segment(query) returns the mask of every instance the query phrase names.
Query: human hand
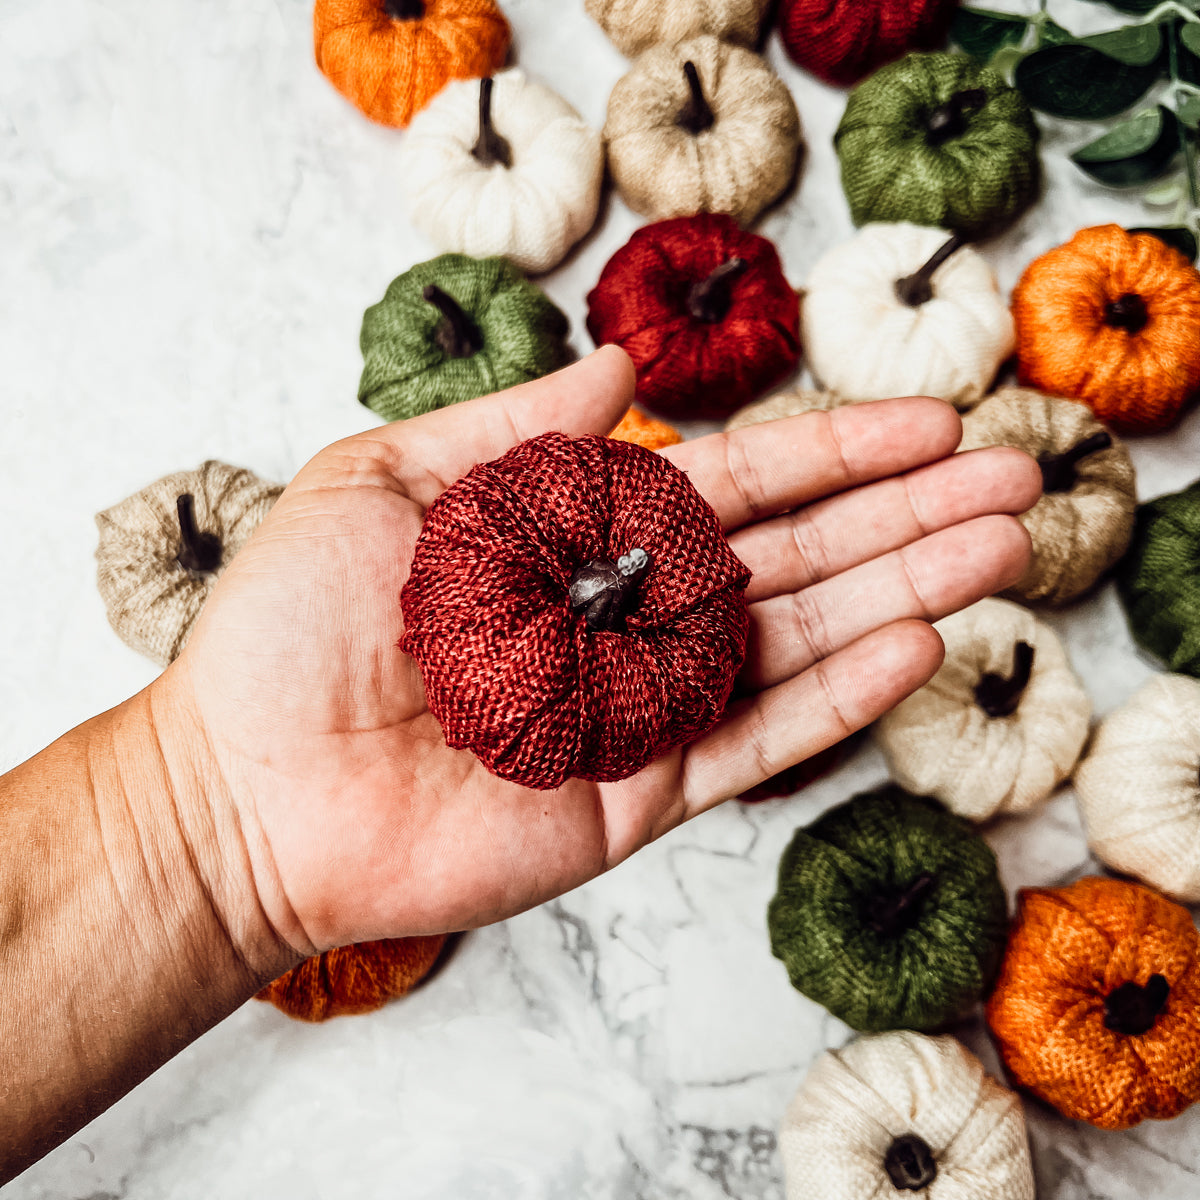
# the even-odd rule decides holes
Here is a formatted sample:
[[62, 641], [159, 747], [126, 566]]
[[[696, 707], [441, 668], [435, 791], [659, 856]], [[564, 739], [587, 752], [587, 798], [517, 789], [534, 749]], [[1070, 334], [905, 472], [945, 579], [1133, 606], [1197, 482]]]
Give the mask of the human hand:
[[1015, 582], [1028, 564], [1028, 537], [1012, 515], [1028, 508], [1040, 493], [1040, 472], [1017, 450], [992, 449], [951, 457], [962, 428], [951, 406], [913, 398], [842, 408], [691, 441], [665, 450], [718, 512], [734, 550], [750, 569], [751, 635], [738, 698], [709, 735], [660, 759], [632, 778], [607, 785], [573, 780], [555, 792], [533, 792], [490, 775], [469, 752], [449, 749], [427, 705], [417, 665], [396, 647], [403, 625], [399, 600], [426, 508], [469, 468], [551, 428], [576, 436], [611, 430], [633, 398], [633, 370], [621, 351], [605, 348], [569, 369], [517, 389], [347, 438], [321, 452], [301, 471], [217, 587], [183, 655], [156, 683], [206, 780], [206, 802], [227, 812], [213, 827], [239, 829], [241, 842], [222, 852], [249, 909], [257, 908], [296, 956], [364, 939], [458, 930], [500, 920], [583, 884], [666, 831], [869, 723], [931, 677], [941, 663], [942, 643], [928, 623]]

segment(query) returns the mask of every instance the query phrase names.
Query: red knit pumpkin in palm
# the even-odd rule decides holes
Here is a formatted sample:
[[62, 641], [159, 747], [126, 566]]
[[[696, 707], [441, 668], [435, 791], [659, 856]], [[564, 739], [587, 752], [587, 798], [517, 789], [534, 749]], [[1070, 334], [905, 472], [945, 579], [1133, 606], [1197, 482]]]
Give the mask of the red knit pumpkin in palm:
[[733, 412], [785, 378], [799, 362], [799, 298], [785, 279], [775, 246], [762, 237], [744, 232], [725, 214], [700, 214], [658, 222], [639, 229], [608, 263], [589, 299], [588, 329], [597, 345], [614, 342], [630, 355], [637, 370], [637, 398], [647, 409], [676, 418], [717, 418]]
[[831, 84], [851, 86], [873, 71], [912, 50], [933, 50], [943, 43], [958, 0], [784, 0], [780, 12], [780, 31], [785, 49], [794, 62]]
[[477, 466], [429, 508], [401, 600], [405, 629], [399, 646], [415, 657], [424, 680], [427, 699], [450, 747], [470, 749], [495, 774], [531, 788], [556, 788], [573, 776], [597, 781], [625, 779], [668, 750], [701, 736], [721, 717], [745, 652], [748, 616], [744, 593], [750, 575], [724, 539], [718, 518], [681, 470], [657, 453], [617, 440], [550, 433], [521, 444], [494, 462]]

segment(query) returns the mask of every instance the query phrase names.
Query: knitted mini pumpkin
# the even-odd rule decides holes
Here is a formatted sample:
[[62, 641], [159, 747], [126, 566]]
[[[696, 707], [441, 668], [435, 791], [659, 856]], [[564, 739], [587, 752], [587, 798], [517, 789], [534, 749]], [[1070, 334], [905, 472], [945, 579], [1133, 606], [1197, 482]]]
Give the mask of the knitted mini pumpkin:
[[1031, 390], [1010, 387], [999, 390], [963, 418], [962, 451], [994, 446], [1012, 446], [1027, 452], [1040, 463], [1043, 479], [1043, 495], [1036, 505], [1019, 518], [1031, 537], [1033, 555], [1027, 574], [1007, 594], [1017, 599], [1062, 604], [1087, 592], [1127, 549], [1133, 528], [1136, 505], [1136, 476], [1127, 449], [1097, 422], [1084, 405]]
[[683, 439], [682, 434], [672, 426], [664, 422], [647, 417], [634, 408], [630, 408], [608, 436], [616, 440], [634, 443], [651, 450], [657, 450], [680, 443]]
[[774, 393], [762, 400], [739, 409], [725, 424], [726, 432], [810, 412], [828, 412], [851, 402], [834, 393], [806, 388], [795, 388]]
[[494, 0], [316, 0], [314, 11], [314, 45], [317, 65], [338, 91], [372, 119], [385, 125], [404, 127], [450, 80], [491, 74], [503, 66], [511, 38], [509, 24]]
[[722, 214], [695, 214], [642, 227], [609, 261], [589, 299], [588, 329], [596, 344], [616, 343], [629, 354], [637, 370], [637, 400], [649, 409], [675, 418], [722, 417], [786, 377], [799, 364], [799, 299], [785, 278], [775, 246], [758, 235], [742, 232], [731, 218]]
[[568, 779], [615, 780], [634, 774], [663, 753], [702, 735], [721, 717], [745, 652], [748, 616], [744, 592], [750, 574], [727, 545], [718, 518], [682, 472], [662, 456], [632, 444], [592, 435], [575, 440], [553, 432], [520, 444], [495, 462], [478, 465], [429, 508], [401, 600], [405, 626], [400, 648], [415, 656], [424, 680], [428, 703], [451, 747], [470, 749], [494, 774], [532, 788], [556, 788]]
[[381, 302], [365, 310], [360, 341], [364, 364], [358, 395], [360, 402], [387, 420], [403, 419], [500, 390], [546, 375], [569, 362], [567, 318], [538, 287], [528, 282], [512, 264], [501, 258], [477, 260], [453, 253], [417, 265], [392, 281]]
[[933, 1029], [965, 1015], [981, 997], [994, 976], [1005, 942], [1006, 904], [992, 851], [969, 827], [929, 799], [914, 797], [890, 785], [852, 798], [796, 832], [780, 862], [777, 891], [767, 911], [772, 950], [786, 965], [792, 985], [855, 1029], [873, 1031], [897, 1028]]
[[1024, 812], [1045, 799], [1072, 773], [1088, 734], [1091, 706], [1055, 633], [1024, 608], [1003, 600], [988, 598], [936, 624], [946, 648], [944, 663], [932, 680], [880, 719], [874, 731], [896, 779], [903, 787], [939, 798], [955, 814], [979, 822], [1001, 813]]
[[855, 224], [884, 221], [906, 221], [950, 229], [972, 237], [992, 233], [1011, 222], [1036, 199], [1041, 182], [1037, 152], [1038, 129], [1027, 102], [1000, 74], [964, 55], [944, 53], [912, 53], [876, 72], [852, 92], [835, 136], [844, 188]]
[[308, 1022], [321, 1022], [334, 1017], [369, 1013], [408, 993], [427, 975], [439, 957], [446, 940], [445, 935], [382, 940], [337, 948], [309, 958], [262, 989], [255, 998], [272, 1003], [291, 1018]]
[[1130, 234], [1115, 224], [1080, 230], [1071, 240], [1034, 260], [1026, 269], [1013, 293], [1012, 308], [1016, 324], [1019, 373], [1022, 383], [1087, 403], [1101, 420], [1121, 432], [1133, 434], [1160, 431], [1174, 424], [1200, 384], [1200, 272], [1179, 252], [1151, 234]]
[[814, 266], [806, 289], [802, 312], [804, 340], [812, 371], [828, 389], [849, 400], [871, 400], [907, 395], [931, 395], [964, 408], [976, 402], [991, 385], [999, 366], [1014, 348], [1013, 322], [990, 266], [977, 252], [939, 230], [901, 223], [868, 225], [851, 240], [827, 251]]
[[784, 191], [794, 174], [801, 146], [799, 117], [788, 89], [758, 54], [703, 35], [676, 46], [657, 45], [643, 53], [611, 92], [604, 131], [610, 171], [620, 194], [630, 208], [652, 220], [703, 212], [725, 212], [747, 225]]
[[603, 174], [604, 155], [599, 133], [586, 124], [569, 104], [550, 89], [514, 70], [481, 80], [465, 80], [449, 84], [413, 122], [398, 152], [410, 220], [441, 250], [458, 251], [477, 258], [505, 256], [526, 272], [544, 272], [556, 266], [595, 223]]
[[261, 523], [283, 490], [283, 485], [266, 482], [249, 471], [209, 459], [196, 470], [170, 474], [96, 516], [99, 533], [97, 583], [111, 626], [125, 643], [165, 667], [182, 652], [197, 617], [221, 573]]
[[755, 46], [771, 0], [585, 0], [584, 9], [601, 27], [622, 53], [632, 57], [658, 44], [673, 45], [702, 34], [709, 34], [750, 47]]
[[858, 1038], [840, 1049], [827, 1051], [815, 1062], [789, 1107], [780, 1130], [779, 1147], [785, 1170], [788, 1200], [876, 1200], [918, 1192], [924, 1200], [1034, 1200], [1035, 1189], [1024, 1118], [1019, 1098], [985, 1073], [980, 1061], [954, 1038], [898, 1031]]
[[783, 0], [778, 23], [784, 48], [794, 62], [829, 83], [840, 86], [851, 85], [910, 50], [936, 48], [943, 42], [958, 0]]
[[1117, 591], [1133, 635], [1140, 646], [1163, 661], [1170, 670], [1200, 677], [1200, 480], [1179, 493], [1162, 496], [1138, 507], [1130, 549], [1116, 568]]
[[1104, 719], [1075, 775], [1074, 784], [1090, 847], [1097, 857], [1116, 870], [1133, 875], [1178, 900], [1190, 904], [1200, 904], [1200, 682], [1181, 675], [1156, 675], [1127, 702]]
[[987, 1018], [1005, 1064], [1016, 1081], [1065, 1115], [1107, 1129], [1125, 1129], [1147, 1118], [1172, 1119], [1200, 1098], [1200, 937], [1187, 910], [1131, 882], [1091, 877], [1064, 888], [1026, 889], [1019, 892], [1018, 913], [995, 989], [987, 1005]]

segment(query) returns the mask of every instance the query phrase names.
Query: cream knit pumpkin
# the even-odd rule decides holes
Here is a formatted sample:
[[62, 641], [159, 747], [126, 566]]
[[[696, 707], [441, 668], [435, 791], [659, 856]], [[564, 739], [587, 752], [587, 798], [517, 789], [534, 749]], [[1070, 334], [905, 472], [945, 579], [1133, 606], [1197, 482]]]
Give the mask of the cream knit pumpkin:
[[772, 0], [585, 0], [585, 10], [601, 27], [622, 53], [632, 57], [657, 44], [674, 44], [701, 34], [711, 34], [726, 40], [753, 47], [757, 42], [763, 20]]
[[882, 1200], [886, 1197], [919, 1196], [924, 1200], [1033, 1200], [1035, 1191], [1023, 1112], [1018, 1098], [985, 1073], [979, 1061], [953, 1038], [900, 1031], [862, 1037], [839, 1050], [828, 1051], [817, 1060], [788, 1109], [781, 1127], [779, 1145], [785, 1171], [788, 1200]]
[[804, 388], [797, 388], [778, 392], [742, 408], [726, 421], [725, 430], [730, 431], [810, 412], [828, 412], [849, 402], [833, 393]]
[[851, 400], [864, 401], [907, 395], [929, 395], [966, 408], [980, 400], [1015, 345], [1013, 320], [989, 264], [969, 246], [952, 253], [931, 275], [932, 296], [923, 303], [908, 304], [897, 293], [897, 281], [913, 276], [947, 243], [948, 235], [941, 230], [904, 223], [867, 224], [854, 238], [829, 250], [818, 260], [810, 275], [802, 307], [803, 336], [810, 368], [826, 388]]
[[[611, 92], [604, 132], [611, 174], [623, 199], [631, 208], [653, 221], [700, 212], [724, 212], [746, 225], [783, 192], [794, 174], [801, 143], [799, 117], [788, 89], [759, 55], [711, 36], [700, 36], [676, 46], [657, 45], [642, 54]], [[703, 100], [696, 104], [688, 64]]]
[[[506, 257], [527, 273], [545, 272], [556, 266], [595, 223], [603, 178], [604, 157], [600, 133], [588, 126], [568, 103], [544, 85], [527, 79], [520, 70], [510, 70], [497, 75], [493, 81], [461, 80], [449, 83], [413, 120], [399, 147], [407, 213], [415, 225], [442, 251], [463, 253], [475, 258]], [[481, 88], [490, 87], [490, 123], [508, 147], [509, 163], [483, 161], [473, 152], [481, 135]]]
[[980, 822], [1000, 813], [1023, 812], [1045, 799], [1072, 773], [1088, 734], [1091, 704], [1054, 632], [1025, 608], [1000, 599], [987, 599], [936, 624], [947, 649], [943, 664], [932, 680], [879, 720], [874, 731], [897, 782], [909, 791], [938, 798], [956, 815]]
[[1153, 677], [1125, 704], [1103, 720], [1086, 757], [1076, 770], [1074, 783], [1091, 850], [1101, 860], [1118, 871], [1130, 874], [1183, 903], [1200, 904], [1200, 681], [1184, 675], [1167, 674]]

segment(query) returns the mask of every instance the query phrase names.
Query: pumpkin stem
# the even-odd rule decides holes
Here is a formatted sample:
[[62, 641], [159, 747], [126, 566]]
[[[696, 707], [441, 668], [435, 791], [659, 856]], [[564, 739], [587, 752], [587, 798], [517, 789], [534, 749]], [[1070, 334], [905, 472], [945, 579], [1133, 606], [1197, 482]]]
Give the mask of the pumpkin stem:
[[1147, 323], [1149, 315], [1144, 299], [1136, 293], [1126, 293], [1117, 300], [1107, 303], [1105, 307], [1105, 323], [1112, 327], [1125, 329], [1128, 333], [1135, 334], [1141, 331]]
[[1042, 475], [1044, 493], [1067, 492], [1075, 485], [1077, 478], [1076, 466], [1084, 457], [1112, 447], [1112, 436], [1106, 431], [1098, 431], [1061, 454], [1042, 454], [1037, 459]]
[[383, 0], [383, 11], [385, 15], [395, 20], [414, 20], [424, 18], [426, 11], [425, 0]]
[[983, 675], [974, 692], [976, 701], [989, 717], [996, 718], [1006, 717], [1013, 714], [1019, 706], [1021, 697], [1030, 679], [1034, 656], [1034, 646], [1021, 640], [1014, 647], [1013, 674], [1008, 678], [990, 672]]
[[749, 263], [740, 257], [733, 257], [718, 267], [706, 278], [692, 285], [688, 293], [687, 308], [693, 318], [707, 324], [717, 324], [728, 315], [732, 302], [731, 283], [748, 269]]
[[987, 102], [987, 94], [984, 88], [974, 88], [954, 93], [947, 102], [931, 110], [925, 118], [926, 140], [930, 145], [939, 146], [949, 140], [962, 136], [967, 131], [969, 114], [982, 108]]
[[920, 905], [933, 887], [935, 879], [932, 874], [925, 872], [917, 876], [905, 889], [883, 888], [869, 897], [866, 907], [866, 924], [878, 936], [888, 938], [895, 936], [910, 926], [916, 917]]
[[468, 358], [481, 351], [484, 344], [483, 335], [476, 324], [452, 297], [435, 285], [428, 285], [422, 291], [423, 298], [443, 314], [433, 332], [433, 339], [449, 358]]
[[1104, 1006], [1105, 1010], [1104, 1023], [1106, 1028], [1122, 1034], [1136, 1036], [1147, 1032], [1155, 1023], [1166, 1004], [1170, 989], [1167, 979], [1162, 974], [1152, 974], [1144, 986], [1130, 980], [1116, 988], [1105, 997]]
[[178, 495], [176, 505], [181, 537], [176, 559], [180, 566], [195, 573], [211, 573], [220, 565], [222, 558], [222, 543], [217, 535], [199, 530], [195, 520], [194, 497], [190, 492]]
[[715, 122], [715, 116], [705, 97], [697, 69], [692, 61], [686, 61], [683, 67], [690, 91], [689, 99], [676, 117], [676, 123], [694, 136], [712, 127]]
[[895, 1190], [917, 1191], [928, 1187], [937, 1177], [937, 1165], [931, 1149], [925, 1141], [915, 1134], [905, 1134], [894, 1139], [885, 1155], [884, 1166]]
[[593, 631], [619, 632], [625, 628], [625, 617], [630, 608], [630, 600], [642, 576], [650, 565], [649, 555], [642, 548], [636, 548], [614, 561], [607, 559], [592, 560], [575, 571], [569, 589], [569, 598], [573, 611], [585, 610], [588, 629]]
[[949, 238], [917, 272], [896, 281], [895, 292], [898, 299], [907, 306], [918, 307], [930, 301], [935, 296], [931, 278], [947, 260], [967, 243], [967, 239], [956, 233]]
[[479, 111], [480, 134], [471, 151], [472, 156], [487, 168], [497, 164], [509, 169], [512, 164], [512, 155], [510, 143], [497, 132], [492, 122], [491, 109], [492, 94], [494, 81], [490, 76], [480, 80]]

